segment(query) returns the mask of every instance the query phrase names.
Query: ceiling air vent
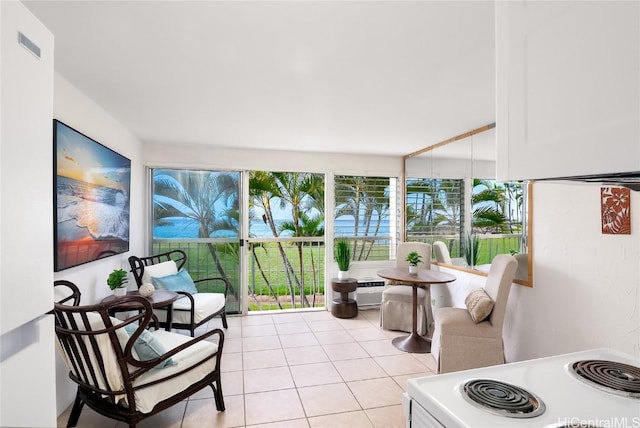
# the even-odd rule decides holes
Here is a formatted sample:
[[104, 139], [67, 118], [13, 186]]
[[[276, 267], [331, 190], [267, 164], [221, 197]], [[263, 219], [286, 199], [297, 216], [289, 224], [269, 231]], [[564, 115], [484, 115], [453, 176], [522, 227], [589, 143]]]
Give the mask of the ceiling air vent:
[[21, 45], [39, 59], [41, 58], [41, 50], [39, 46], [38, 46], [33, 42], [26, 36], [21, 32], [18, 33], [19, 37], [18, 40], [20, 45]]

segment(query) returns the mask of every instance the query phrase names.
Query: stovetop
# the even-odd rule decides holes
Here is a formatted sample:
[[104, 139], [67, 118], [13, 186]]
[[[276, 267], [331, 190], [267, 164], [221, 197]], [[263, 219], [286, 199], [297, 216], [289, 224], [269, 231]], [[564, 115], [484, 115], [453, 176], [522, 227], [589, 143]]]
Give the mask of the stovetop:
[[[640, 358], [609, 349], [603, 348], [496, 366], [413, 379], [408, 380], [407, 393], [442, 424], [448, 428], [461, 427], [556, 427], [583, 424], [583, 426], [624, 427], [640, 426], [640, 398], [613, 394], [589, 384], [570, 373], [568, 368], [572, 363], [582, 360], [599, 360], [616, 361], [640, 368]], [[489, 379], [517, 386], [533, 394], [544, 403], [544, 411], [534, 417], [520, 418], [507, 417], [494, 414], [471, 403], [463, 397], [462, 391], [464, 384], [474, 379]]]
[[636, 398], [640, 398], [640, 367], [630, 365], [619, 361], [597, 360], [591, 359], [589, 360], [580, 360], [570, 364], [568, 367], [569, 373], [575, 376], [589, 385], [600, 389], [605, 392]]
[[519, 418], [532, 418], [543, 414], [546, 408], [544, 401], [531, 392], [514, 384], [502, 382], [494, 379], [472, 379], [462, 383], [459, 387], [459, 391], [465, 400], [475, 406], [483, 410], [496, 415], [504, 417]]

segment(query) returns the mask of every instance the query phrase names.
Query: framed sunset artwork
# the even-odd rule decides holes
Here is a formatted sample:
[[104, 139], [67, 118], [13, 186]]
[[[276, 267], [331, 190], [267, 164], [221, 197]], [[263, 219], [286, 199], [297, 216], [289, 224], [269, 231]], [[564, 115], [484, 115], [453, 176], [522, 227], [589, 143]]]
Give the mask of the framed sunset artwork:
[[59, 121], [54, 119], [53, 130], [54, 142], [54, 268], [56, 272], [106, 257], [129, 251], [129, 223], [131, 160], [125, 157]]

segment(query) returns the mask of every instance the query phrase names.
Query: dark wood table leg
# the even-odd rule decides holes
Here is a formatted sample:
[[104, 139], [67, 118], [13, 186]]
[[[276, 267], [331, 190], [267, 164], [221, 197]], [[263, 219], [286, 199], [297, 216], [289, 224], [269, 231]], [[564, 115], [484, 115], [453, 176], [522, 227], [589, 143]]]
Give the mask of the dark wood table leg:
[[392, 340], [393, 345], [400, 350], [412, 353], [430, 353], [431, 342], [417, 334], [417, 287], [414, 283], [412, 286], [412, 296], [413, 300], [412, 309], [412, 333], [408, 336], [398, 337]]
[[172, 313], [173, 303], [171, 303], [165, 307], [167, 312], [166, 317], [166, 323], [165, 330], [170, 332], [172, 328]]

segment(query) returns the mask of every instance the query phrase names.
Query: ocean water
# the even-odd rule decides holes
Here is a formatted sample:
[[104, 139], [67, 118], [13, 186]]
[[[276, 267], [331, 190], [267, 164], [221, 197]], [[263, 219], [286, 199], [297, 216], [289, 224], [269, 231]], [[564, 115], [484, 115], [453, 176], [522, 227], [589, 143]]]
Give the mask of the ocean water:
[[129, 201], [128, 194], [121, 190], [94, 185], [60, 176], [57, 176], [56, 182], [57, 192], [57, 232], [59, 241], [72, 241], [89, 236], [96, 240], [103, 239], [119, 239], [129, 241]]
[[[155, 238], [198, 238], [198, 224], [192, 220], [180, 217], [172, 217], [170, 218], [163, 218], [162, 221], [155, 225], [153, 230]], [[353, 218], [341, 218], [336, 220], [335, 225], [336, 236], [353, 236], [355, 232], [355, 224]], [[255, 237], [260, 238], [269, 237], [273, 237], [271, 230], [262, 220], [255, 220], [250, 223], [249, 235]], [[379, 236], [388, 236], [390, 228], [388, 218], [381, 223], [381, 227], [377, 234]], [[222, 231], [212, 236], [214, 237], [236, 237], [239, 235], [226, 231]], [[361, 224], [359, 228], [359, 234], [361, 237], [364, 233], [364, 225]], [[276, 221], [277, 226], [289, 220], [281, 219]], [[368, 235], [373, 236], [375, 231], [372, 227]], [[290, 234], [284, 233], [279, 236], [291, 236]]]

